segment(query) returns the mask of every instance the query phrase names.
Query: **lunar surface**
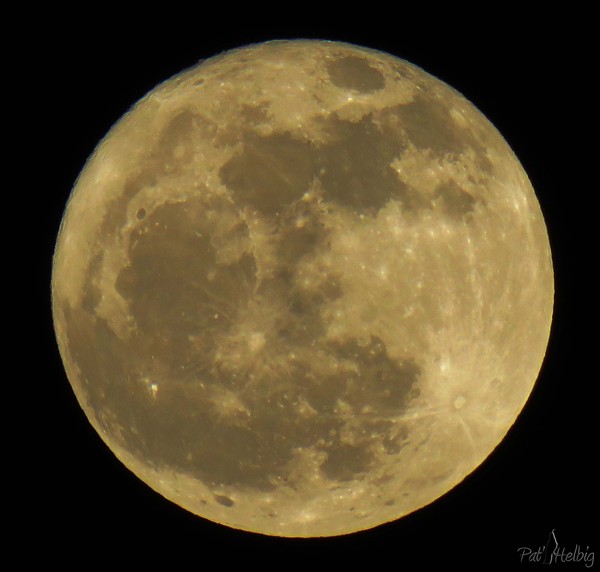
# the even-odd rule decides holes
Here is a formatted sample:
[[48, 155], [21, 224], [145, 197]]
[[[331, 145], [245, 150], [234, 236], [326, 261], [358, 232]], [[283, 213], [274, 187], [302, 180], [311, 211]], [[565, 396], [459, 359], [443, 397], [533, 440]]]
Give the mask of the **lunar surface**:
[[406, 61], [373, 50], [342, 43], [302, 40], [269, 42], [223, 53], [161, 84], [135, 105], [108, 133], [85, 165], [67, 205], [55, 252], [52, 286], [55, 329], [67, 376], [90, 422], [117, 457], [153, 489], [191, 512], [226, 526], [264, 534], [297, 537], [341, 535], [377, 526], [424, 507], [459, 483], [494, 450], [519, 415], [538, 376], [549, 335], [553, 304], [553, 271], [546, 227], [532, 185], [506, 142], [485, 117], [458, 92]]

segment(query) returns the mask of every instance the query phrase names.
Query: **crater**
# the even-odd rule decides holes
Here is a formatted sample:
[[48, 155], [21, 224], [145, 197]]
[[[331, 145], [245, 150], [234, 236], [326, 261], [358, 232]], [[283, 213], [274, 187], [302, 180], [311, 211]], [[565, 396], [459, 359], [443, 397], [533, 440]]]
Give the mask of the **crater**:
[[334, 60], [327, 63], [327, 69], [331, 82], [339, 88], [353, 90], [364, 93], [376, 92], [385, 86], [385, 80], [383, 74], [378, 70], [370, 65], [366, 59], [356, 56], [345, 56]]
[[233, 500], [226, 496], [222, 495], [214, 495], [214, 500], [218, 503], [226, 507], [231, 507], [235, 504]]

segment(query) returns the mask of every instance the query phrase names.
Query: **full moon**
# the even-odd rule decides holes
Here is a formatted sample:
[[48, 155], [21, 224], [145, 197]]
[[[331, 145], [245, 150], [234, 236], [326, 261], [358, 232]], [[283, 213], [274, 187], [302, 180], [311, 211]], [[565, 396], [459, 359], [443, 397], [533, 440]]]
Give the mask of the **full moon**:
[[55, 330], [66, 374], [90, 423], [123, 464], [161, 495], [201, 517], [236, 529], [285, 537], [335, 536], [367, 529], [398, 519], [435, 501], [477, 468], [503, 439], [524, 406], [539, 374], [550, 332], [554, 293], [552, 260], [545, 223], [531, 183], [509, 146], [489, 121], [457, 91], [408, 62], [383, 52], [338, 42], [299, 40], [266, 42], [219, 54], [155, 87], [113, 126], [89, 158], [71, 193], [58, 236], [53, 263], [52, 299]]

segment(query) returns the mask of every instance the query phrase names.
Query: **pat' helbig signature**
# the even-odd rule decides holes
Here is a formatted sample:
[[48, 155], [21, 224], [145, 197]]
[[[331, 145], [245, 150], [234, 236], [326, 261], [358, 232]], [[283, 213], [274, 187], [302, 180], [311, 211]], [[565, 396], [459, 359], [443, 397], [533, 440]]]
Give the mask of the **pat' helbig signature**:
[[594, 565], [595, 553], [589, 549], [588, 545], [584, 551], [577, 543], [572, 551], [560, 546], [556, 537], [555, 528], [550, 532], [546, 546], [541, 546], [536, 550], [529, 547], [520, 547], [517, 551], [519, 554], [521, 563], [526, 562], [532, 562], [546, 564], [554, 564], [574, 562], [577, 563], [583, 563], [588, 569]]

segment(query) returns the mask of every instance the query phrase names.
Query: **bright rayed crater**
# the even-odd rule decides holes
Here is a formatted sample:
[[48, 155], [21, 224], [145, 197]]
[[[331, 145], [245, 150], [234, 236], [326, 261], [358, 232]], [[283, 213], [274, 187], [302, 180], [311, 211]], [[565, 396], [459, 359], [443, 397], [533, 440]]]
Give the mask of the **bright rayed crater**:
[[523, 407], [538, 375], [548, 339], [553, 304], [553, 276], [547, 233], [535, 194], [517, 159], [492, 125], [460, 94], [413, 65], [386, 54], [342, 43], [288, 40], [251, 46], [214, 57], [156, 87], [113, 127], [88, 161], [72, 193], [58, 238], [53, 271], [53, 305], [57, 337], [68, 377], [90, 422], [123, 463], [158, 492], [195, 514], [232, 527], [281, 536], [327, 536], [353, 532], [394, 520], [437, 499], [477, 467], [500, 442]]

